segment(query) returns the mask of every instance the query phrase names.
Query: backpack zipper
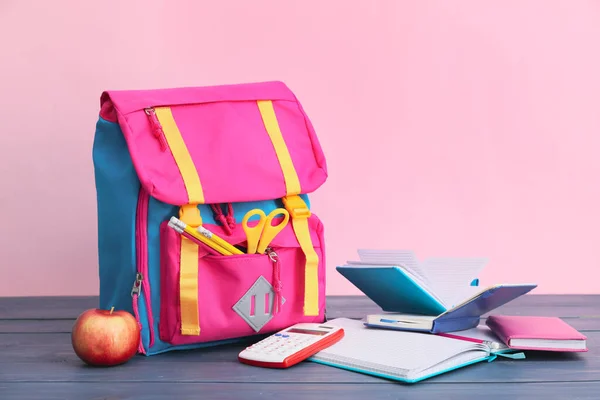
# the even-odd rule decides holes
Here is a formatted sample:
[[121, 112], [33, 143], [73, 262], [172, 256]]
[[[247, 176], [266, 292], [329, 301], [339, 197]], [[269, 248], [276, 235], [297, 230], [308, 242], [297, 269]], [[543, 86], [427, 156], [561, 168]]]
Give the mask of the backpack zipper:
[[132, 301], [132, 306], [135, 318], [140, 329], [140, 336], [138, 344], [138, 352], [142, 354], [146, 354], [143, 344], [141, 336], [142, 325], [140, 320], [138, 306], [138, 300], [140, 292], [141, 285], [143, 280], [143, 276], [137, 271], [135, 280], [131, 291]]
[[151, 292], [148, 277], [148, 264], [147, 231], [149, 195], [150, 194], [142, 187], [140, 187], [136, 213], [136, 225], [135, 229], [136, 249], [137, 271], [136, 280], [133, 287], [138, 294], [134, 296], [134, 290], [131, 291], [134, 298], [134, 310], [137, 309], [137, 301], [140, 290], [143, 292], [146, 304], [149, 333], [150, 338], [149, 347], [154, 346], [154, 326], [153, 315], [151, 305]]
[[151, 127], [152, 133], [159, 142], [161, 151], [165, 151], [167, 147], [167, 144], [164, 132], [160, 123], [156, 115], [155, 109], [150, 107], [143, 109], [148, 117]]
[[269, 247], [266, 249], [266, 253], [273, 264], [273, 273], [272, 286], [274, 291], [274, 295], [272, 315], [276, 315], [280, 311], [281, 303], [281, 293], [282, 285], [280, 277], [280, 263], [279, 258], [276, 252], [272, 248]]

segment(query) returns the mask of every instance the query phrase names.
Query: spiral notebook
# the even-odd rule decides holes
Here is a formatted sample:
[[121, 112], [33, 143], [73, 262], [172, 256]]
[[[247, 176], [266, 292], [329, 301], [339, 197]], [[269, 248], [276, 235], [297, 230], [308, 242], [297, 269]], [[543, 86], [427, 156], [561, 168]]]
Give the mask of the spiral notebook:
[[313, 355], [307, 360], [330, 366], [398, 381], [413, 383], [444, 373], [482, 361], [492, 361], [496, 356], [509, 351], [489, 329], [474, 328], [473, 332], [461, 332], [461, 336], [475, 338], [481, 340], [467, 340], [432, 334], [368, 328], [364, 326], [364, 322], [345, 318], [339, 318], [328, 321], [329, 325], [344, 327], [345, 337], [335, 344]]

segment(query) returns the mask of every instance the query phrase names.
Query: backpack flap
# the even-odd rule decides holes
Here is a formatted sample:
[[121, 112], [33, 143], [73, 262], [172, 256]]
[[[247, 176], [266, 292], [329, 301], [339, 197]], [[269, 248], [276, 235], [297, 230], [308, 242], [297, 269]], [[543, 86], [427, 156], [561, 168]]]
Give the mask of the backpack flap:
[[323, 184], [327, 176], [325, 158], [311, 123], [293, 93], [281, 81], [223, 86], [131, 91], [106, 91], [101, 96], [102, 116], [120, 124], [141, 183], [151, 196], [163, 202], [174, 205], [205, 204], [269, 200], [296, 194], [313, 192]]
[[[308, 222], [311, 212], [299, 195], [311, 193], [322, 185], [327, 177], [325, 158], [313, 128], [299, 102], [286, 85], [280, 82], [257, 83], [206, 87], [103, 92], [101, 99], [101, 118], [120, 124], [137, 174], [144, 189], [157, 200], [180, 207], [180, 220], [193, 227], [199, 227], [203, 222], [197, 205], [257, 201], [281, 199], [289, 213], [294, 232], [305, 256], [305, 288], [304, 315], [319, 315], [317, 273], [318, 257], [312, 245]], [[190, 287], [191, 300], [182, 298], [182, 309], [194, 310], [196, 286], [193, 280], [180, 283]], [[192, 335], [199, 332], [197, 320], [189, 319]], [[185, 265], [185, 273], [194, 271], [197, 265]], [[193, 254], [186, 259], [195, 259]]]

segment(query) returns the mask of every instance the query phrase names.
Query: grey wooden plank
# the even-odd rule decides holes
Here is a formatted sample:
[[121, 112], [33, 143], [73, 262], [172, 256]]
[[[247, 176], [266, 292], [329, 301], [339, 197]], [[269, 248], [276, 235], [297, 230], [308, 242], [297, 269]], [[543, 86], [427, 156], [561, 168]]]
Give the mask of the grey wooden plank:
[[22, 320], [18, 319], [16, 320], [0, 320], [0, 334], [5, 333], [70, 333], [72, 329], [75, 319], [47, 320]]
[[410, 385], [392, 383], [370, 384], [312, 384], [290, 383], [258, 384], [248, 383], [232, 385], [227, 383], [192, 383], [180, 382], [176, 384], [151, 382], [142, 385], [135, 383], [87, 383], [0, 383], [0, 397], [4, 400], [22, 400], [43, 399], [47, 400], [80, 399], [145, 400], [182, 398], [235, 399], [251, 400], [256, 399], [284, 399], [288, 400], [303, 399], [333, 400], [362, 399], [430, 399], [459, 398], [464, 400], [485, 398], [486, 400], [505, 399], [597, 399], [600, 391], [600, 382], [563, 383], [538, 383], [516, 384], [512, 383], [490, 384], [481, 383], [463, 384], [431, 384], [426, 382]]
[[[43, 320], [45, 319], [16, 319], [12, 320], [0, 320], [0, 334], [5, 333], [70, 333], [75, 320], [76, 319]], [[563, 320], [576, 329], [584, 333], [592, 331], [600, 331], [600, 318], [594, 318], [564, 317]], [[482, 324], [485, 324], [485, 319], [482, 319]]]
[[[60, 382], [95, 381], [133, 381], [144, 382], [153, 381], [176, 382], [180, 381], [197, 382], [297, 382], [331, 383], [378, 382], [382, 379], [309, 362], [305, 362], [285, 371], [259, 368], [243, 365], [237, 361], [237, 355], [244, 346], [231, 345], [195, 350], [172, 352], [150, 357], [138, 356], [121, 366], [102, 369], [86, 367], [72, 351], [69, 334], [49, 334], [0, 334], [0, 382], [29, 381]], [[590, 332], [589, 336], [589, 352], [573, 354], [527, 352], [527, 359], [514, 361], [500, 358], [491, 363], [480, 363], [434, 378], [443, 382], [524, 382], [587, 381], [600, 379], [600, 332]]]
[[0, 319], [54, 319], [69, 318], [73, 319], [87, 309], [98, 307], [98, 296], [57, 296], [55, 297], [0, 297]]
[[[492, 314], [541, 315], [567, 317], [600, 317], [600, 295], [525, 295], [493, 311]], [[94, 296], [88, 297], [0, 297], [0, 319], [46, 319], [75, 318], [86, 309], [98, 307], [98, 298]], [[381, 312], [380, 308], [368, 298], [364, 296], [327, 296], [327, 313], [329, 318], [344, 316], [354, 318], [360, 318], [369, 313]]]

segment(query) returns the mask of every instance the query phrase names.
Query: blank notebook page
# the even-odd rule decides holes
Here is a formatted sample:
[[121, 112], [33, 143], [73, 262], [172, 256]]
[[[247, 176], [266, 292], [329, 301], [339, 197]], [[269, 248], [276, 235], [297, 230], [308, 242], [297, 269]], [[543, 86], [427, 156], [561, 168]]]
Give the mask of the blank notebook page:
[[488, 356], [483, 346], [476, 343], [428, 334], [365, 328], [363, 322], [342, 318], [327, 321], [329, 325], [342, 326], [345, 330], [345, 336], [339, 342], [316, 354], [314, 358], [321, 361], [333, 363], [364, 370], [411, 379], [427, 369], [435, 366], [456, 356], [456, 362], [445, 363], [444, 369]]

